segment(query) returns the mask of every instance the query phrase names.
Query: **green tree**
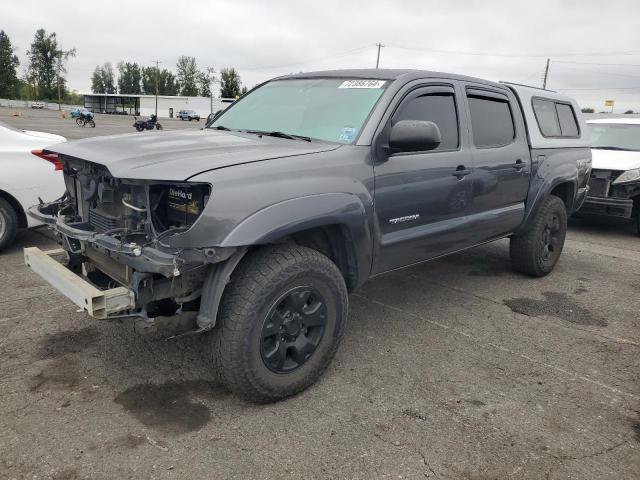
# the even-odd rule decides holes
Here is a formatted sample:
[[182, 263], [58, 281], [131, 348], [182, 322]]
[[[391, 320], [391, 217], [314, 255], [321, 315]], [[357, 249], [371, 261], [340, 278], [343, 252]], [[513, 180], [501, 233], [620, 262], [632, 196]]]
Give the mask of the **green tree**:
[[66, 88], [66, 80], [64, 76], [67, 72], [66, 67], [66, 63], [69, 58], [76, 55], [76, 49], [64, 50], [60, 47], [55, 31], [49, 34], [43, 29], [37, 30], [30, 48], [26, 53], [29, 58], [29, 65], [27, 69], [27, 77], [30, 84], [33, 84], [36, 97], [44, 99], [56, 99], [61, 100], [64, 95]]
[[243, 86], [241, 90], [241, 95], [245, 95], [248, 91], [248, 88], [245, 86]]
[[165, 69], [160, 70], [155, 67], [142, 67], [142, 88], [144, 93], [154, 95], [156, 90], [156, 75], [157, 73], [158, 91], [159, 95], [179, 95], [179, 86], [175, 75], [171, 72]]
[[124, 62], [122, 61], [118, 63], [118, 70], [119, 74], [118, 81], [118, 89], [120, 94], [138, 94], [142, 93], [141, 88], [141, 82], [142, 74], [140, 66], [134, 62]]
[[98, 65], [94, 70], [91, 79], [91, 87], [92, 93], [106, 93], [102, 71], [102, 67]]
[[175, 74], [167, 70], [162, 71], [167, 73], [164, 76], [164, 95], [168, 95], [175, 96], [180, 94], [180, 85], [177, 78]]
[[199, 94], [198, 81], [200, 73], [198, 69], [195, 57], [185, 56], [179, 56], [176, 67], [178, 80], [181, 88], [181, 95], [188, 96], [196, 96]]
[[237, 71], [233, 67], [228, 69], [222, 69], [220, 73], [221, 86], [220, 90], [220, 94], [222, 98], [235, 98], [241, 95], [241, 82], [240, 77]]
[[16, 69], [19, 64], [19, 59], [15, 54], [9, 38], [3, 30], [0, 30], [0, 98], [14, 98], [18, 96], [20, 85], [19, 80], [16, 74]]
[[211, 97], [211, 78], [208, 72], [200, 71], [198, 74], [198, 80], [199, 92], [200, 96], [205, 97]]
[[581, 109], [582, 113], [594, 113], [594, 109], [592, 108], [583, 108]]
[[112, 94], [116, 93], [116, 86], [115, 77], [112, 65], [110, 62], [106, 62], [102, 67], [102, 78], [105, 92], [103, 93]]
[[636, 113], [632, 110], [628, 110], [623, 113], [625, 114], [632, 114]]
[[26, 52], [29, 59], [28, 75], [33, 82], [36, 89], [36, 97], [46, 99], [53, 99], [56, 95], [56, 83], [59, 49], [55, 32], [47, 34], [44, 28], [40, 28], [36, 33], [31, 44], [31, 48]]

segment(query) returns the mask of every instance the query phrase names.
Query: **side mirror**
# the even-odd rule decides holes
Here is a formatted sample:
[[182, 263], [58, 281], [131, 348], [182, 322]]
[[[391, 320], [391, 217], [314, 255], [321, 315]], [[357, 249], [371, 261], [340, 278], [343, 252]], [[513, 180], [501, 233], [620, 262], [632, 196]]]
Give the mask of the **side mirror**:
[[441, 142], [441, 134], [439, 128], [435, 123], [430, 121], [408, 120], [401, 120], [394, 124], [391, 129], [389, 140], [389, 144], [390, 148], [405, 152], [427, 151], [437, 148]]

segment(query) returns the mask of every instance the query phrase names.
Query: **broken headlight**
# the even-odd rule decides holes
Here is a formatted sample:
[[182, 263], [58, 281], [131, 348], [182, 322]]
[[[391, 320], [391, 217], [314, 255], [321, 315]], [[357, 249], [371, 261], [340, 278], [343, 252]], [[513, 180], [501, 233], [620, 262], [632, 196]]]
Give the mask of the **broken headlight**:
[[187, 183], [189, 184], [158, 184], [150, 186], [151, 215], [155, 231], [162, 232], [170, 229], [190, 227], [201, 214], [210, 197], [211, 187], [207, 184]]
[[618, 184], [632, 182], [640, 180], [640, 168], [636, 168], [638, 169], [633, 169], [625, 171], [612, 182], [614, 184]]

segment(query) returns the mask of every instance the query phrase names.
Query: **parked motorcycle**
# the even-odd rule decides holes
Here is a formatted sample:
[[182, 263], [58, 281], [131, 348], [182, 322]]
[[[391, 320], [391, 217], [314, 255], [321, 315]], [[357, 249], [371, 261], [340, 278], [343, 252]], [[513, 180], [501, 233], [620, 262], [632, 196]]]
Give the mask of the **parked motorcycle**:
[[92, 128], [95, 128], [95, 124], [94, 117], [93, 113], [89, 112], [88, 111], [84, 112], [81, 111], [75, 121], [78, 126], [80, 126], [84, 127], [88, 125]]
[[162, 126], [157, 120], [157, 116], [153, 113], [148, 120], [138, 120], [137, 117], [134, 117], [135, 121], [133, 125], [136, 130], [140, 132], [144, 130], [151, 130], [155, 129], [158, 130], [162, 130]]

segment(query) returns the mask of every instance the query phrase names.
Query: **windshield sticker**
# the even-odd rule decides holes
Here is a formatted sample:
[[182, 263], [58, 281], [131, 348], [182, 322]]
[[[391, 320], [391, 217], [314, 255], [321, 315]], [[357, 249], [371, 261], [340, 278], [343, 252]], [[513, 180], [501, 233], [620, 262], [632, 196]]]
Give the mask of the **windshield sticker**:
[[351, 143], [353, 140], [355, 136], [356, 132], [356, 128], [350, 126], [346, 126], [341, 129], [340, 134], [338, 141], [347, 143]]
[[346, 80], [337, 88], [358, 89], [378, 89], [383, 87], [386, 81], [382, 80], [368, 80], [365, 79], [361, 80]]

